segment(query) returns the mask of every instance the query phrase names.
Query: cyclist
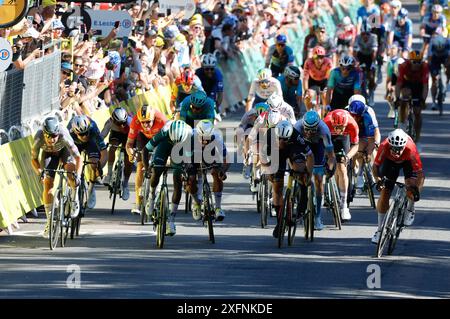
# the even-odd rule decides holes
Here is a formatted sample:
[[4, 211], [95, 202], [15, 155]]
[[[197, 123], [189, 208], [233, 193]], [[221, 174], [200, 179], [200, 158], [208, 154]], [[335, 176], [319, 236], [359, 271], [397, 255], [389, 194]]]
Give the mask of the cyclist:
[[244, 114], [238, 127], [236, 131], [237, 141], [237, 145], [239, 153], [243, 155], [244, 159], [243, 175], [246, 180], [250, 177], [249, 167], [250, 169], [249, 161], [250, 163], [250, 158], [248, 158], [249, 143], [248, 136], [256, 120], [263, 112], [267, 112], [269, 108], [269, 104], [262, 102], [256, 104], [254, 108]]
[[335, 65], [336, 59], [336, 48], [334, 43], [333, 38], [328, 36], [324, 25], [319, 25], [315, 31], [315, 36], [309, 40], [308, 47], [308, 58], [311, 58], [313, 55], [313, 51], [315, 47], [320, 46], [324, 48], [326, 53], [325, 56], [329, 58], [333, 61], [333, 65]]
[[432, 38], [429, 51], [430, 51], [428, 56], [430, 73], [431, 73], [432, 83], [431, 92], [433, 104], [431, 109], [436, 110], [437, 80], [440, 74], [442, 65], [446, 68], [447, 78], [447, 83], [449, 82], [450, 66], [450, 40], [447, 38], [445, 38], [441, 35], [437, 35]]
[[336, 158], [334, 152], [330, 130], [323, 120], [321, 120], [320, 115], [315, 110], [311, 110], [304, 114], [302, 119], [297, 122], [294, 127], [300, 134], [309, 146], [314, 156], [314, 167], [312, 171], [314, 178], [314, 183], [316, 191], [316, 202], [315, 225], [315, 229], [322, 230], [324, 226], [322, 220], [321, 207], [324, 188], [323, 187], [323, 176], [327, 171], [327, 175], [331, 175], [335, 172]]
[[356, 38], [354, 50], [356, 54], [357, 59], [361, 68], [365, 70], [363, 74], [363, 80], [365, 88], [364, 91], [368, 90], [369, 105], [374, 106], [374, 93], [376, 88], [375, 75], [376, 66], [374, 62], [376, 61], [377, 57], [378, 48], [378, 44], [377, 35], [371, 33], [371, 28], [367, 22], [363, 22], [361, 28], [361, 33]]
[[126, 145], [126, 151], [130, 162], [133, 163], [137, 159], [137, 164], [135, 182], [136, 201], [135, 206], [131, 211], [132, 214], [140, 214], [141, 212], [139, 208], [141, 201], [141, 189], [143, 181], [143, 171], [144, 163], [142, 163], [142, 156], [139, 156], [139, 151], [140, 153], [151, 138], [152, 138], [160, 131], [167, 121], [166, 116], [157, 109], [145, 104], [138, 109], [137, 113], [133, 118], [131, 122]]
[[292, 106], [287, 103], [284, 101], [282, 96], [277, 94], [278, 93], [272, 93], [274, 94], [270, 95], [266, 102], [269, 106], [270, 110], [278, 112], [293, 124], [295, 124], [296, 120], [294, 112]]
[[[81, 175], [82, 163], [80, 154], [68, 130], [54, 117], [47, 117], [43, 122], [42, 127], [35, 133], [31, 156], [31, 161], [32, 167], [36, 174], [41, 176], [43, 169], [57, 169], [60, 163], [64, 164], [64, 169], [75, 174], [68, 174], [69, 185], [72, 191], [71, 193], [72, 209], [70, 213], [72, 218], [78, 217], [79, 211], [78, 186], [80, 182], [79, 177]], [[55, 172], [50, 171], [45, 173], [43, 180], [43, 200], [47, 221], [42, 235], [47, 239], [49, 231], [53, 196], [52, 190], [54, 183]]]
[[293, 107], [294, 113], [296, 117], [300, 116], [302, 101], [302, 82], [300, 79], [301, 71], [297, 66], [289, 65], [284, 70], [284, 74], [279, 76], [277, 79], [280, 82], [283, 94], [283, 98], [287, 103]]
[[419, 99], [419, 105], [412, 105], [414, 113], [414, 123], [416, 135], [416, 144], [420, 139], [422, 123], [421, 111], [426, 107], [425, 101], [428, 94], [428, 87], [429, 73], [428, 64], [422, 60], [422, 57], [419, 51], [411, 51], [408, 56], [408, 60], [399, 66], [399, 74], [396, 85], [395, 93], [396, 101], [396, 105], [400, 106], [399, 117], [399, 122], [404, 123], [406, 119], [408, 110], [404, 103], [400, 103], [400, 93], [403, 101], [407, 101], [411, 99]]
[[331, 59], [326, 56], [326, 52], [324, 48], [320, 46], [316, 46], [313, 50], [313, 56], [307, 59], [304, 65], [304, 74], [303, 81], [304, 89], [306, 93], [305, 98], [305, 106], [307, 110], [311, 110], [314, 106], [313, 103], [315, 94], [321, 94], [322, 105], [316, 105], [316, 110], [320, 110], [319, 115], [323, 115], [321, 109], [324, 107], [327, 83], [330, 73], [333, 68], [333, 63]]
[[95, 164], [88, 164], [87, 169], [88, 190], [87, 207], [92, 210], [96, 204], [95, 182], [102, 177], [102, 170], [108, 160], [107, 147], [95, 121], [85, 115], [77, 115], [72, 118], [67, 127], [80, 153], [85, 151], [88, 156], [88, 161]]
[[[105, 122], [103, 130], [101, 132], [101, 136], [105, 139], [109, 134], [109, 141], [110, 147], [108, 153], [107, 173], [102, 182], [105, 185], [110, 185], [113, 171], [113, 167], [115, 160], [115, 154], [118, 146], [125, 147], [126, 144], [131, 122], [131, 118], [123, 107], [118, 107], [113, 110], [110, 118]], [[129, 160], [128, 156], [125, 156], [124, 161], [124, 179], [122, 182], [123, 187], [122, 198], [126, 201], [129, 197], [129, 189], [128, 184], [130, 176], [132, 172], [133, 166]]]
[[181, 75], [177, 78], [172, 86], [171, 106], [173, 111], [179, 108], [180, 104], [187, 96], [192, 94], [197, 91], [203, 91], [202, 83], [199, 78], [190, 68], [187, 68], [182, 71]]
[[399, 57], [398, 52], [399, 54], [399, 47], [397, 42], [394, 42], [390, 48], [388, 52], [390, 57], [389, 61], [387, 65], [386, 76], [386, 93], [385, 98], [389, 103], [389, 107], [388, 118], [395, 118], [394, 108], [393, 108], [395, 93], [395, 86], [397, 81], [398, 73], [398, 65], [404, 62], [404, 59]]
[[219, 115], [221, 112], [221, 106], [223, 99], [223, 88], [224, 90], [223, 76], [220, 70], [216, 67], [217, 63], [216, 57], [210, 53], [206, 53], [201, 58], [201, 68], [198, 68], [195, 73], [200, 80], [207, 95], [209, 97], [215, 102], [216, 106], [216, 111]]
[[[352, 52], [356, 35], [356, 29], [351, 20], [349, 16], [345, 16], [340, 24], [337, 25], [336, 33], [337, 41], [337, 51], [340, 57], [341, 53], [352, 55]], [[313, 54], [314, 56], [314, 51]]]
[[359, 137], [358, 152], [355, 156], [356, 162], [353, 163], [355, 168], [357, 163], [357, 170], [356, 177], [357, 175], [356, 192], [361, 195], [364, 184], [362, 173], [363, 175], [363, 156], [370, 158], [374, 151], [380, 144], [381, 136], [374, 110], [370, 106], [366, 106], [365, 99], [362, 95], [354, 95], [349, 101], [349, 105], [348, 110], [358, 125], [359, 131]]
[[347, 196], [349, 185], [349, 181], [347, 173], [347, 166], [349, 162], [356, 154], [358, 149], [359, 135], [359, 129], [357, 124], [348, 111], [339, 109], [330, 112], [325, 118], [324, 121], [330, 130], [337, 162], [336, 171], [336, 181], [340, 192], [341, 204], [340, 202], [342, 220], [350, 220], [351, 216], [347, 202]]
[[[281, 212], [283, 205], [283, 193], [284, 179], [286, 168], [286, 161], [289, 160], [289, 166], [295, 173], [300, 182], [301, 197], [300, 200], [300, 214], [304, 213], [308, 201], [307, 194], [307, 187], [311, 181], [311, 175], [314, 163], [314, 159], [311, 151], [309, 147], [298, 131], [294, 128], [290, 122], [286, 120], [282, 120], [276, 126], [274, 130], [270, 130], [266, 131], [268, 143], [268, 155], [270, 158], [270, 165], [264, 165], [262, 166], [270, 169], [269, 179], [272, 184], [273, 202], [275, 211], [277, 212], [277, 223], [273, 232], [273, 237], [277, 238]], [[271, 138], [276, 138], [273, 143]]]
[[408, 17], [408, 10], [404, 8], [401, 8], [397, 15], [397, 19], [393, 21], [392, 25], [389, 29], [390, 31], [388, 37], [388, 46], [391, 46], [394, 41], [398, 42], [400, 47], [402, 50], [402, 57], [406, 59], [409, 51], [412, 46], [412, 41], [413, 33], [412, 26], [413, 26], [412, 22]]
[[265, 102], [272, 93], [276, 93], [282, 97], [282, 91], [280, 82], [276, 78], [272, 77], [272, 73], [270, 69], [266, 68], [262, 68], [257, 73], [257, 77], [251, 84], [247, 99], [245, 111], [247, 112], [257, 103], [261, 102]]
[[439, 5], [443, 8], [447, 9], [448, 7], [448, 0], [423, 0], [420, 7], [420, 13], [421, 21], [423, 21], [426, 16], [431, 13], [434, 5]]
[[214, 121], [216, 113], [215, 112], [215, 104], [213, 100], [207, 96], [204, 91], [198, 91], [188, 96], [180, 103], [180, 109], [179, 120], [186, 122], [189, 126], [194, 127], [197, 121], [207, 119]]
[[[169, 155], [171, 158], [171, 164], [174, 169], [173, 174], [173, 178], [174, 190], [172, 196], [172, 202], [170, 210], [170, 214], [167, 220], [166, 227], [166, 235], [172, 236], [176, 234], [175, 218], [179, 203], [181, 199], [182, 191], [182, 163], [186, 162], [185, 157], [179, 155], [181, 150], [186, 154], [189, 154], [190, 147], [186, 141], [190, 142], [190, 138], [192, 134], [192, 128], [183, 121], [177, 120], [175, 121], [168, 121], [158, 133], [150, 139], [143, 149], [142, 157], [145, 171], [147, 176], [150, 176], [150, 198], [148, 204], [148, 212], [153, 212], [156, 193], [156, 187], [158, 186], [160, 178], [163, 172], [163, 168], [159, 166], [165, 166]], [[159, 167], [149, 168], [149, 153], [153, 151], [152, 164]]]
[[187, 190], [192, 196], [194, 202], [192, 211], [194, 220], [200, 220], [202, 216], [201, 213], [201, 206], [203, 201], [202, 196], [202, 181], [201, 177], [197, 178], [199, 168], [201, 162], [214, 166], [211, 170], [211, 174], [213, 178], [213, 184], [212, 191], [214, 192], [215, 204], [215, 219], [220, 222], [226, 217], [221, 207], [223, 185], [223, 181], [227, 178], [226, 173], [230, 165], [226, 160], [227, 154], [227, 150], [220, 131], [214, 128], [214, 124], [209, 120], [201, 120], [193, 131], [192, 138], [192, 143], [193, 151], [191, 163], [188, 167], [187, 172], [189, 177], [188, 178]]
[[385, 215], [389, 208], [389, 200], [400, 171], [402, 169], [404, 175], [408, 199], [407, 209], [403, 223], [406, 226], [412, 226], [415, 215], [414, 202], [420, 200], [420, 193], [422, 190], [425, 176], [424, 175], [421, 159], [414, 141], [401, 129], [397, 129], [389, 133], [389, 136], [381, 143], [376, 156], [373, 167], [373, 175], [377, 183], [379, 189], [384, 179], [384, 186], [381, 190], [377, 205], [378, 221], [378, 228], [372, 239], [372, 243], [377, 244], [379, 240], [381, 229]]
[[428, 52], [429, 44], [432, 37], [436, 34], [442, 34], [445, 38], [447, 35], [447, 29], [446, 27], [447, 23], [445, 15], [442, 13], [443, 9], [441, 5], [436, 4], [432, 6], [432, 11], [429, 15], [425, 16], [420, 29], [420, 35], [423, 39], [422, 55], [425, 56]]
[[380, 14], [380, 9], [378, 5], [374, 3], [376, 1], [372, 0], [364, 0], [363, 2], [363, 6], [359, 7], [357, 11], [357, 34], [360, 34], [363, 22], [365, 22], [369, 19], [370, 20], [374, 18], [372, 17], [378, 16], [379, 18]]
[[327, 86], [326, 99], [326, 110], [342, 109], [346, 107], [349, 99], [352, 95], [361, 93], [360, 78], [360, 73], [354, 68], [355, 62], [354, 57], [343, 55], [339, 62], [340, 66], [332, 70], [330, 74]]
[[275, 44], [269, 47], [265, 63], [266, 68], [270, 68], [272, 75], [276, 78], [282, 74], [287, 66], [292, 65], [294, 61], [294, 57], [292, 48], [286, 45], [287, 37], [283, 34], [278, 34], [275, 39]]

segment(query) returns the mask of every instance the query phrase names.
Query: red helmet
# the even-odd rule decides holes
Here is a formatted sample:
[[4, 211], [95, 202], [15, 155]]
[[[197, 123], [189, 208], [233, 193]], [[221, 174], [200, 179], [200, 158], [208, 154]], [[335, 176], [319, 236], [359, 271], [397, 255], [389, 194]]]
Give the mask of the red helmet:
[[186, 85], [193, 85], [194, 81], [194, 79], [195, 73], [190, 69], [185, 69], [182, 73], [180, 77], [180, 83]]
[[322, 56], [326, 55], [326, 50], [321, 46], [315, 46], [313, 50], [313, 54], [316, 58], [318, 56]]
[[348, 123], [348, 113], [346, 110], [340, 109], [338, 109], [332, 112], [331, 113], [331, 118], [332, 126], [334, 127], [339, 126], [346, 127]]

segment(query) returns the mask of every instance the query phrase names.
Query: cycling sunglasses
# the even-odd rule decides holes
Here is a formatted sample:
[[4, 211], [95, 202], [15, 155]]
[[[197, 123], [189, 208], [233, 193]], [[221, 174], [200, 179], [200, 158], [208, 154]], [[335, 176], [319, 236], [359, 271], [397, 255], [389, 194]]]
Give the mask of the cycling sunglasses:
[[52, 139], [58, 137], [56, 136], [60, 136], [58, 134], [54, 134], [44, 133], [45, 137], [50, 139], [51, 138]]
[[77, 135], [83, 137], [88, 135], [89, 133], [89, 131], [88, 131], [81, 133], [77, 133]]
[[304, 128], [304, 132], [307, 134], [315, 134], [317, 132], [317, 128]]

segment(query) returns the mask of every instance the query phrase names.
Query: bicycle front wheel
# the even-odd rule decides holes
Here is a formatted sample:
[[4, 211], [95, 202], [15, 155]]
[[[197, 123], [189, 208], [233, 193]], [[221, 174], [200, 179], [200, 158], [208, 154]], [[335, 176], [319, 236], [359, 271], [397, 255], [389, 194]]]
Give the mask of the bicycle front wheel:
[[291, 246], [294, 244], [296, 229], [297, 227], [296, 216], [294, 216], [294, 210], [295, 204], [294, 206], [295, 196], [295, 187], [294, 189], [294, 195], [288, 197], [286, 201], [285, 199], [285, 204], [287, 212], [288, 233], [288, 245]]
[[391, 238], [396, 230], [397, 211], [398, 207], [397, 202], [394, 202], [386, 215], [383, 223], [381, 232], [377, 246], [376, 256], [380, 259], [385, 249]]
[[268, 191], [267, 182], [265, 178], [262, 178], [260, 182], [260, 194], [259, 198], [261, 202], [260, 203], [261, 212], [260, 219], [261, 228], [265, 228], [267, 225], [267, 217], [270, 212], [269, 211], [270, 207], [269, 206], [269, 196]]
[[340, 231], [342, 228], [341, 218], [340, 203], [340, 199], [337, 186], [334, 177], [333, 178], [330, 182], [329, 189], [331, 196], [332, 203], [331, 207], [335, 224], [335, 225]]
[[160, 192], [158, 197], [160, 198], [156, 201], [160, 204], [158, 208], [157, 221], [156, 234], [157, 232], [156, 243], [158, 248], [162, 249], [164, 245], [165, 236], [166, 232], [166, 225], [168, 205], [169, 205], [168, 200], [167, 188], [163, 187]]
[[214, 211], [212, 205], [212, 200], [211, 193], [209, 185], [206, 181], [206, 177], [203, 182], [204, 183], [203, 188], [203, 197], [204, 203], [203, 211], [204, 215], [203, 219], [208, 229], [209, 240], [214, 244], [215, 242], [214, 230], [213, 226], [214, 216]]
[[113, 216], [114, 212], [117, 194], [119, 193], [120, 187], [120, 182], [121, 184], [120, 178], [121, 166], [119, 161], [114, 168], [113, 176], [112, 181], [113, 179], [112, 185], [110, 190], [112, 199], [112, 204], [111, 213]]
[[61, 233], [61, 218], [62, 214], [61, 210], [63, 206], [62, 198], [60, 189], [58, 189], [54, 195], [51, 212], [50, 218], [49, 237], [49, 241], [50, 249], [53, 250], [55, 249], [59, 240]]
[[396, 246], [397, 241], [401, 231], [403, 228], [403, 220], [406, 208], [407, 202], [405, 201], [404, 200], [402, 206], [398, 208], [397, 212], [395, 212], [397, 216], [395, 224], [393, 227], [392, 235], [389, 241], [388, 251], [388, 255], [392, 255], [393, 252]]
[[372, 180], [370, 172], [369, 164], [366, 163], [364, 166], [364, 180], [365, 178], [367, 192], [369, 199], [371, 207], [375, 209], [376, 207], [375, 196], [374, 194]]
[[312, 183], [308, 188], [308, 209], [307, 207], [308, 212], [307, 216], [308, 220], [308, 225], [309, 237], [310, 241], [314, 241], [314, 219], [316, 207], [315, 202], [314, 204], [315, 198], [315, 193], [314, 188]]
[[278, 226], [279, 224], [278, 233], [278, 248], [281, 248], [283, 244], [284, 239], [284, 235], [287, 227], [287, 217], [290, 204], [289, 203], [289, 198], [291, 195], [291, 190], [287, 188], [284, 199], [283, 208], [281, 212], [278, 217]]

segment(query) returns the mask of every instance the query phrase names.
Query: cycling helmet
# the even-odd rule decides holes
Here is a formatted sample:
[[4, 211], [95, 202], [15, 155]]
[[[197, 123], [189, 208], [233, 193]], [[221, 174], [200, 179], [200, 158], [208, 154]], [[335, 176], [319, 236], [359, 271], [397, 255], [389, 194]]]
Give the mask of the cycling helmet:
[[196, 126], [196, 129], [199, 137], [200, 139], [211, 140], [212, 137], [214, 133], [214, 125], [210, 120], [204, 119], [205, 120], [201, 120]]
[[314, 110], [309, 110], [311, 111], [306, 112], [304, 116], [303, 117], [303, 124], [304, 128], [311, 130], [313, 130], [317, 128], [320, 122], [320, 117], [318, 113]]
[[294, 66], [290, 65], [292, 66], [287, 66], [284, 71], [284, 73], [285, 77], [292, 80], [296, 80], [300, 78], [300, 70], [298, 67]]
[[189, 86], [193, 85], [194, 81], [195, 73], [190, 69], [185, 69], [182, 73], [180, 77], [180, 81], [182, 85], [189, 85]]
[[269, 105], [267, 103], [261, 102], [259, 103], [258, 103], [254, 106], [257, 113], [259, 115], [264, 112], [265, 112], [269, 109]]
[[77, 115], [73, 118], [72, 123], [72, 129], [75, 133], [79, 135], [83, 135], [87, 133], [89, 130], [90, 126], [90, 122], [89, 118], [85, 115]]
[[342, 21], [343, 26], [347, 26], [351, 24], [351, 20], [350, 17], [346, 16], [345, 16]]
[[356, 101], [351, 102], [349, 106], [348, 111], [352, 114], [360, 116], [364, 113], [366, 106], [363, 102], [359, 101], [356, 100]]
[[366, 100], [365, 97], [359, 94], [354, 94], [356, 95], [351, 96], [348, 102], [349, 106], [352, 102], [356, 101], [359, 101], [365, 104], [366, 104]]
[[415, 50], [411, 50], [413, 51], [410, 51], [408, 55], [408, 59], [411, 61], [422, 61], [422, 56], [420, 52], [421, 51]]
[[402, 6], [401, 2], [398, 0], [393, 0], [390, 2], [390, 6], [396, 8], [401, 8]]
[[321, 46], [315, 46], [313, 49], [313, 55], [314, 57], [321, 56], [325, 56], [326, 54], [326, 49]]
[[151, 107], [147, 105], [143, 105], [143, 106], [139, 108], [137, 114], [139, 122], [146, 122], [153, 121], [154, 119], [155, 114], [155, 110]]
[[293, 131], [294, 133], [294, 128], [290, 122], [286, 120], [282, 120], [284, 121], [280, 121], [275, 128], [275, 135], [279, 138], [287, 139], [291, 137], [292, 133]]
[[279, 109], [282, 106], [283, 102], [283, 97], [274, 92], [269, 97], [266, 102], [269, 105], [270, 109], [275, 111]]
[[279, 34], [276, 38], [276, 43], [286, 43], [287, 41], [287, 37], [283, 34]]
[[123, 107], [118, 107], [114, 109], [111, 116], [114, 122], [121, 124], [126, 123], [128, 118], [128, 115], [126, 111]]
[[340, 109], [338, 109], [332, 112], [331, 113], [331, 119], [332, 125], [333, 127], [340, 126], [346, 127], [348, 123], [348, 112], [344, 110]]
[[208, 54], [204, 54], [201, 59], [201, 63], [202, 67], [209, 68], [215, 68], [216, 66], [217, 60], [215, 56], [213, 54], [209, 53]]
[[447, 43], [447, 40], [441, 35], [440, 35], [433, 37], [433, 39], [431, 41], [432, 46], [436, 48], [438, 51], [442, 51], [445, 47]]
[[48, 135], [54, 136], [59, 134], [60, 130], [59, 126], [59, 122], [57, 118], [52, 116], [51, 117], [47, 117], [43, 122], [43, 132]]
[[276, 126], [281, 120], [281, 115], [279, 112], [275, 111], [270, 111], [267, 116], [267, 124], [268, 128], [272, 128]]
[[396, 129], [388, 134], [388, 142], [391, 147], [398, 148], [402, 148], [406, 146], [408, 139], [408, 135], [401, 129]]
[[432, 7], [432, 12], [442, 13], [443, 9], [441, 5], [439, 4], [434, 4]]
[[184, 142], [192, 133], [192, 128], [187, 124], [185, 122], [180, 120], [177, 120], [172, 122], [169, 128], [168, 133], [169, 137], [174, 144]]
[[272, 77], [272, 73], [270, 69], [268, 68], [265, 68], [258, 70], [257, 77], [258, 81], [261, 81], [268, 80]]
[[397, 18], [398, 20], [403, 19], [408, 17], [408, 13], [409, 13], [407, 9], [405, 8], [401, 8], [401, 9], [398, 14]]
[[195, 92], [190, 96], [190, 102], [194, 107], [201, 108], [206, 103], [207, 97], [206, 93], [203, 91], [200, 90]]
[[355, 61], [353, 57], [351, 56], [346, 55], [342, 55], [339, 61], [339, 65], [345, 67], [353, 66]]

